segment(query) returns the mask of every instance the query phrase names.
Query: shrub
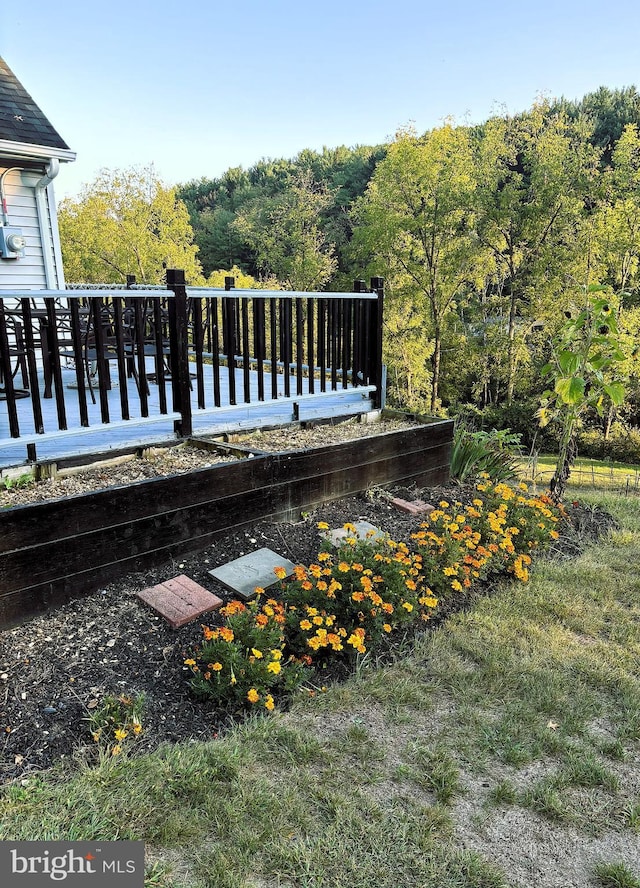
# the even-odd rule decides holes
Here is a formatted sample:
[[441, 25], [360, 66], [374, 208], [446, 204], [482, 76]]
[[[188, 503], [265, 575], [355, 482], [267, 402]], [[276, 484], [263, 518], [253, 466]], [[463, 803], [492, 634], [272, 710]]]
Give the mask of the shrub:
[[234, 710], [259, 706], [271, 711], [275, 705], [273, 693], [281, 690], [290, 691], [305, 678], [302, 664], [286, 663], [290, 668], [284, 669], [283, 655], [285, 646], [284, 629], [286, 609], [283, 603], [272, 598], [262, 602], [262, 594], [247, 605], [235, 600], [220, 610], [225, 619], [225, 625], [219, 628], [204, 627], [204, 643], [183, 663], [191, 669], [191, 686], [195, 693]]
[[455, 428], [450, 469], [451, 477], [461, 483], [477, 479], [485, 472], [493, 481], [515, 480], [518, 476], [518, 467], [515, 459], [520, 453], [520, 435], [511, 433], [509, 429], [485, 431], [471, 431], [460, 424]]
[[[295, 656], [306, 656], [314, 663], [335, 656], [348, 660], [379, 646], [383, 637], [412, 622], [419, 616], [426, 621], [438, 603], [426, 586], [421, 555], [410, 552], [406, 544], [396, 542], [388, 538], [374, 542], [360, 538], [353, 524], [345, 524], [348, 535], [340, 547], [332, 552], [328, 543], [318, 556], [318, 564], [296, 568], [293, 580], [283, 585], [282, 593], [287, 602], [287, 646]], [[319, 529], [327, 529], [322, 522]]]

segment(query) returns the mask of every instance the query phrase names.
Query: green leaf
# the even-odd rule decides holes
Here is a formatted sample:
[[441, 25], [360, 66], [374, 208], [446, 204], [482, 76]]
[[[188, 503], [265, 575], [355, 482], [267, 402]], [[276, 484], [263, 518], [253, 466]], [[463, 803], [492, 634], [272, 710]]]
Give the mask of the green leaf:
[[589, 363], [594, 370], [601, 370], [605, 368], [610, 362], [610, 358], [606, 356], [601, 352], [599, 352], [591, 358], [590, 357]]
[[558, 356], [558, 362], [563, 373], [567, 376], [574, 374], [577, 370], [579, 365], [579, 356], [572, 352], [564, 349]]
[[603, 388], [610, 399], [615, 406], [620, 406], [624, 400], [624, 388], [622, 384], [618, 382], [614, 382], [609, 384], [604, 385]]
[[584, 399], [585, 385], [585, 380], [580, 377], [566, 377], [556, 380], [555, 387], [555, 391], [564, 403], [574, 405], [579, 403]]

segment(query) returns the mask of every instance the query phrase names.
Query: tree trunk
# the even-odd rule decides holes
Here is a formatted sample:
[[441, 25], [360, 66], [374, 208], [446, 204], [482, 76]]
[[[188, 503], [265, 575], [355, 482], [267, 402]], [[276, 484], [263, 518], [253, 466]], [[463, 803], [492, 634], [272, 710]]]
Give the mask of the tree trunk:
[[432, 366], [433, 370], [432, 375], [431, 413], [435, 414], [437, 410], [438, 395], [440, 368], [441, 348], [442, 334], [439, 322], [436, 322], [434, 329], [434, 350], [432, 362]]
[[612, 404], [607, 412], [605, 423], [604, 436], [604, 440], [607, 441], [610, 439], [611, 429], [616, 413], [616, 408]]
[[510, 295], [509, 321], [508, 324], [508, 369], [507, 392], [507, 405], [511, 405], [514, 394], [517, 365], [517, 360], [515, 343], [516, 299], [516, 295], [512, 285]]

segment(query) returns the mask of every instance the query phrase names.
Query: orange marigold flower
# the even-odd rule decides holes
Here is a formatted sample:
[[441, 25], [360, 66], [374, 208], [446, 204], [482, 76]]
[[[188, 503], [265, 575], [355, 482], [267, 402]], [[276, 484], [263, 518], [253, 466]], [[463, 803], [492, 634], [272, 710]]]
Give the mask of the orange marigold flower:
[[339, 571], [344, 573], [349, 572], [350, 568], [349, 564], [343, 561], [338, 564], [338, 569]]
[[247, 693], [247, 700], [251, 703], [256, 703], [260, 698], [259, 694], [255, 688], [251, 688]]
[[278, 566], [274, 568], [274, 573], [279, 579], [283, 579], [287, 576], [287, 572], [285, 568], [281, 566]]
[[306, 631], [311, 629], [312, 627], [312, 623], [307, 619], [303, 619], [300, 623], [300, 628]]
[[222, 670], [222, 664], [217, 661], [211, 665], [211, 669], [214, 671], [218, 672]]
[[302, 582], [302, 588], [306, 591], [313, 589], [313, 584], [308, 580], [306, 580]]
[[232, 642], [234, 639], [234, 631], [227, 627], [220, 628], [220, 635], [224, 641], [228, 642]]

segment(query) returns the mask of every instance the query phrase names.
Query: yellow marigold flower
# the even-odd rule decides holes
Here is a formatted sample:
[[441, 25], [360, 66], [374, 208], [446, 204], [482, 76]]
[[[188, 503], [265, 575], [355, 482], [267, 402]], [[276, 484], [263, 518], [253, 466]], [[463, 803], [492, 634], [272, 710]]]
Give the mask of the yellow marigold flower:
[[258, 596], [262, 595], [265, 591], [263, 587], [258, 586], [254, 588], [254, 593]]
[[549, 535], [552, 539], [556, 540], [559, 538], [559, 534], [557, 531], [553, 530], [551, 530]]
[[417, 586], [415, 581], [410, 579], [409, 579], [405, 581], [405, 585], [409, 590], [414, 591], [416, 590]]
[[133, 726], [133, 730], [134, 734], [139, 735], [142, 731], [142, 726], [140, 723], [136, 722]]
[[351, 523], [348, 522], [343, 525], [344, 529], [349, 532], [353, 533], [357, 533], [357, 530], [355, 526]]
[[209, 664], [212, 670], [217, 672], [221, 671], [223, 667], [221, 663], [217, 661], [212, 664]]
[[444, 500], [439, 502], [439, 505], [441, 509], [448, 509], [450, 504], [446, 501], [445, 502]]
[[328, 530], [329, 526], [326, 522], [322, 521], [317, 523], [317, 528], [320, 530]]
[[252, 703], [254, 703], [258, 701], [260, 697], [256, 689], [251, 687], [247, 693], [247, 700]]
[[281, 660], [282, 656], [282, 651], [279, 649], [272, 649], [270, 652], [272, 659], [277, 660]]
[[409, 612], [409, 613], [413, 611], [413, 605], [409, 602], [406, 601], [402, 603], [402, 607]]
[[114, 731], [114, 735], [116, 739], [116, 740], [121, 741], [125, 739], [128, 735], [127, 731], [121, 728], [119, 728]]
[[279, 579], [283, 579], [287, 576], [287, 572], [285, 568], [281, 566], [278, 566], [274, 568], [274, 573]]
[[437, 606], [438, 600], [437, 598], [431, 595], [423, 597], [419, 600], [421, 604], [427, 607], [435, 608]]
[[263, 653], [258, 649], [252, 647], [251, 651], [253, 655], [256, 659], [260, 659], [263, 657]]
[[281, 670], [281, 664], [279, 660], [274, 660], [267, 665], [267, 670], [275, 675], [279, 674]]
[[300, 623], [300, 628], [306, 631], [311, 629], [312, 627], [312, 623], [307, 619], [303, 619]]
[[267, 694], [264, 705], [266, 709], [270, 711], [274, 709], [274, 701], [272, 696]]
[[386, 633], [390, 633], [392, 630], [392, 628], [390, 624], [386, 623], [384, 624], [383, 625], [383, 629]]
[[331, 559], [331, 554], [327, 552], [320, 552], [318, 555], [318, 560], [322, 562], [325, 562]]
[[313, 623], [314, 624], [319, 626], [322, 625], [323, 621], [323, 617], [318, 615], [318, 616], [313, 617], [312, 621]]
[[349, 564], [343, 561], [338, 564], [338, 569], [339, 571], [344, 573], [349, 572], [350, 568]]
[[328, 589], [328, 585], [325, 581], [321, 580], [319, 580], [316, 585], [317, 585], [317, 589], [320, 591], [325, 591]]
[[451, 584], [451, 588], [455, 591], [460, 591], [462, 590], [462, 586], [460, 582], [458, 580], [454, 580]]

